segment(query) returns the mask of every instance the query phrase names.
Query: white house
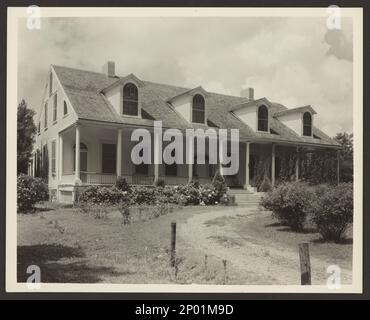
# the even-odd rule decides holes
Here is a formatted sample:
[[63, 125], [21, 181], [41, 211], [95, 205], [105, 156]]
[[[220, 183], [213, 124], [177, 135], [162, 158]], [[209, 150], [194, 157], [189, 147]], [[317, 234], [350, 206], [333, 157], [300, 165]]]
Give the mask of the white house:
[[[288, 150], [304, 150], [308, 151], [319, 148], [339, 149], [339, 144], [313, 125], [316, 113], [310, 105], [291, 109], [265, 99], [254, 99], [252, 89], [244, 90], [240, 96], [230, 96], [208, 92], [201, 87], [191, 89], [145, 81], [131, 74], [122, 77], [115, 74], [115, 62], [108, 62], [100, 73], [52, 65], [49, 72], [47, 89], [37, 123], [38, 129], [33, 156], [28, 170], [31, 175], [43, 176], [47, 179], [50, 191], [54, 198], [62, 202], [71, 202], [77, 189], [88, 185], [101, 184], [109, 185], [114, 184], [118, 176], [125, 177], [130, 184], [152, 185], [156, 179], [163, 178], [167, 184], [181, 184], [197, 178], [200, 182], [210, 182], [218, 166], [212, 164], [134, 165], [130, 158], [131, 149], [135, 144], [130, 138], [132, 130], [139, 127], [153, 129], [154, 120], [162, 120], [164, 128], [176, 128], [182, 130], [189, 128], [239, 129], [240, 139], [240, 166], [238, 174], [227, 178], [227, 182], [230, 187], [245, 187], [255, 186], [256, 164], [262, 157], [269, 160], [269, 172], [271, 181], [274, 185], [277, 176], [279, 156]], [[299, 178], [299, 161], [294, 174]]]

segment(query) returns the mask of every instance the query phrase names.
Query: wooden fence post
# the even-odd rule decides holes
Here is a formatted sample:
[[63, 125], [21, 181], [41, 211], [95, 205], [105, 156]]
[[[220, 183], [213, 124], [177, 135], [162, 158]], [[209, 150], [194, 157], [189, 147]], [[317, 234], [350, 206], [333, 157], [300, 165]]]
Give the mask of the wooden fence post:
[[311, 269], [309, 251], [309, 244], [307, 243], [300, 243], [299, 246], [300, 267], [301, 271], [301, 285], [311, 285]]
[[171, 246], [170, 259], [170, 263], [173, 268], [175, 266], [176, 254], [176, 222], [172, 222], [171, 225]]

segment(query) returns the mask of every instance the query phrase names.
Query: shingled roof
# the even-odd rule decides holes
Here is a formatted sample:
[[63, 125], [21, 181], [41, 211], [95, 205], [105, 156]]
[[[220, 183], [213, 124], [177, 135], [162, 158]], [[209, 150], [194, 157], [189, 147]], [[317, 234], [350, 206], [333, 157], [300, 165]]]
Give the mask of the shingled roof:
[[[143, 115], [142, 119], [122, 116], [117, 113], [104, 96], [102, 90], [114, 84], [120, 77], [111, 78], [102, 73], [88, 71], [53, 65], [55, 71], [79, 119], [81, 119], [141, 126], [153, 126], [153, 119], [162, 121], [163, 127], [182, 129], [204, 127], [204, 125], [190, 123], [177, 113], [168, 101], [177, 96], [185, 93], [192, 89], [140, 80], [144, 84], [140, 89]], [[266, 133], [256, 132], [234, 115], [231, 111], [235, 106], [251, 102], [246, 98], [208, 92], [207, 101], [207, 114], [209, 123], [221, 129], [239, 129], [240, 141], [256, 141], [287, 142], [338, 147], [340, 145], [314, 126], [313, 130], [314, 137], [301, 137], [273, 116], [271, 119], [270, 128], [272, 133]], [[289, 109], [280, 104], [269, 102], [272, 115], [280, 113]]]

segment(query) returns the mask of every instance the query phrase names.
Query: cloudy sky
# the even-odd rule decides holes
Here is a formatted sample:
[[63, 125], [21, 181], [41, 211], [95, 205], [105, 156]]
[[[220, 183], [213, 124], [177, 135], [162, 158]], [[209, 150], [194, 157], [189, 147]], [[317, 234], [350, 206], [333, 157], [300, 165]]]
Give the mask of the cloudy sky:
[[24, 98], [31, 107], [38, 111], [47, 79], [47, 72], [50, 64], [61, 65], [95, 71], [101, 71], [103, 64], [108, 60], [116, 61], [116, 73], [122, 76], [132, 73], [144, 80], [177, 85], [191, 88], [202, 85], [206, 90], [226, 94], [239, 95], [242, 88], [254, 87], [256, 98], [265, 97], [272, 101], [281, 103], [291, 108], [310, 104], [317, 112], [316, 125], [332, 136], [341, 131], [353, 132], [352, 117], [352, 68], [352, 21], [343, 19], [341, 30], [331, 31], [326, 28], [326, 18], [247, 18], [64, 18], [42, 19], [40, 30], [27, 30], [25, 20], [19, 23], [18, 72], [19, 85], [18, 100]]

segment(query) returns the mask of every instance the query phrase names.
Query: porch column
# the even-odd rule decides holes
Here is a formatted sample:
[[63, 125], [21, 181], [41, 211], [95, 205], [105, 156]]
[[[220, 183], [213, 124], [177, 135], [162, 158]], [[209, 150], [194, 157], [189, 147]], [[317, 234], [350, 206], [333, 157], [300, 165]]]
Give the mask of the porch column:
[[244, 189], [248, 189], [250, 186], [249, 170], [250, 156], [250, 142], [247, 142], [246, 145], [246, 154], [245, 171], [245, 182]]
[[340, 182], [340, 150], [337, 150], [337, 184], [341, 183]]
[[80, 175], [80, 126], [78, 125], [76, 125], [75, 130], [75, 153], [75, 178], [74, 183], [77, 185], [81, 184]]
[[300, 160], [299, 155], [299, 147], [297, 147], [296, 150], [296, 158], [295, 173], [295, 178], [297, 182], [299, 179], [299, 164]]
[[224, 145], [222, 140], [220, 144], [219, 142], [219, 173], [223, 176], [224, 176], [223, 163], [222, 165], [223, 159]]
[[59, 153], [58, 157], [59, 171], [59, 180], [61, 180], [63, 175], [63, 138], [62, 134], [59, 134]]
[[187, 145], [186, 150], [186, 162], [188, 165], [188, 182], [191, 182], [193, 179], [193, 173], [194, 155], [194, 141], [193, 139], [189, 139], [189, 141], [186, 141]]
[[121, 176], [122, 174], [122, 130], [121, 128], [117, 130], [117, 161], [116, 159], [117, 165], [117, 177]]
[[271, 183], [273, 187], [275, 184], [275, 146], [276, 148], [275, 144], [272, 144], [272, 151], [271, 168]]
[[32, 172], [32, 176], [35, 177], [36, 169], [36, 153], [33, 154], [33, 159], [32, 163], [33, 165]]
[[159, 176], [159, 163], [161, 163], [161, 151], [159, 150], [161, 147], [161, 142], [160, 142], [158, 137], [155, 136], [154, 139], [154, 157], [153, 155], [154, 161], [154, 182], [155, 184], [157, 180], [158, 182]]

